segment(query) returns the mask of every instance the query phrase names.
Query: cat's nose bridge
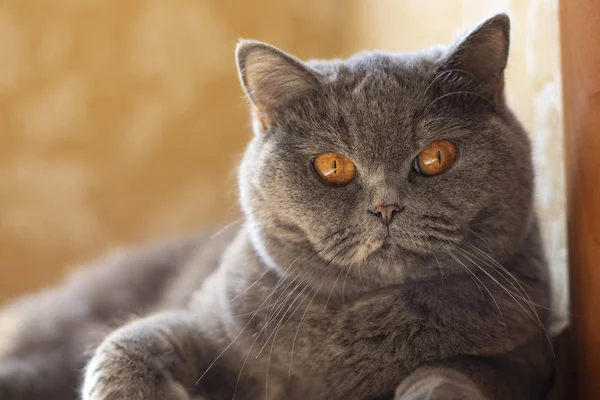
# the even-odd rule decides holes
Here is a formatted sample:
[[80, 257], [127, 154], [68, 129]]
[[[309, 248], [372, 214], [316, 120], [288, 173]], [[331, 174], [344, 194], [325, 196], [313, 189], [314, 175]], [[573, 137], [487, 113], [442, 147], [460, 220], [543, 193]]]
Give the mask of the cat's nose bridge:
[[396, 190], [395, 190], [386, 182], [384, 182], [374, 188], [372, 196], [372, 202], [378, 205], [381, 204], [393, 204], [398, 203], [398, 198], [400, 197]]
[[403, 185], [401, 180], [390, 174], [380, 174], [378, 179], [373, 179], [370, 183], [370, 202], [373, 207], [383, 204], [395, 204], [402, 205], [406, 194], [406, 185]]

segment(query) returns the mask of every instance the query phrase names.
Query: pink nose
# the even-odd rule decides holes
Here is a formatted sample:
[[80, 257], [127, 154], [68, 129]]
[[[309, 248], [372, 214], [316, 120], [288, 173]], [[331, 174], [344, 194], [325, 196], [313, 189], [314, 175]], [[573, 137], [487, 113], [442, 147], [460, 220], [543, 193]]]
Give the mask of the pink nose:
[[375, 215], [380, 218], [383, 224], [388, 225], [391, 221], [395, 213], [402, 211], [402, 209], [399, 205], [395, 204], [389, 205], [381, 204], [377, 206], [375, 211]]

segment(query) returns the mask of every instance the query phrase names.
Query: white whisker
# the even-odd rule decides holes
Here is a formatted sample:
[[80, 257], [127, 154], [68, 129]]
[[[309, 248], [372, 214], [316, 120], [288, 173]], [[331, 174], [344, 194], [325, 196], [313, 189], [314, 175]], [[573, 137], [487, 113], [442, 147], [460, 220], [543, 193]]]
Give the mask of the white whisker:
[[436, 253], [432, 253], [436, 261], [440, 272], [441, 278], [441, 284], [443, 288], [444, 280], [444, 276], [443, 271], [440, 264], [439, 260], [435, 254]]
[[481, 283], [484, 288], [488, 293], [493, 301], [501, 317], [504, 328], [505, 328], [506, 336], [508, 336], [508, 331], [506, 323], [503, 315], [498, 303], [493, 295], [486, 285], [482, 282], [480, 278], [475, 275], [472, 271], [470, 271], [468, 267], [460, 260], [457, 257], [447, 250], [444, 250], [469, 272]]
[[228, 230], [233, 226], [243, 221], [243, 218], [240, 218], [228, 224], [221, 229], [210, 236], [209, 239], [212, 239], [219, 236]]
[[[295, 333], [294, 338], [292, 344], [290, 355], [290, 362], [288, 374], [288, 383], [291, 378], [294, 351], [295, 345], [299, 331], [309, 309], [316, 296], [325, 282], [323, 279], [320, 286], [315, 291], [304, 312], [301, 318]], [[337, 253], [328, 264], [329, 266], [333, 261], [341, 253]], [[300, 305], [295, 309], [292, 315], [296, 312]], [[328, 301], [331, 296], [331, 291], [330, 294], [327, 301]], [[339, 270], [343, 271], [343, 267]], [[334, 286], [337, 282], [337, 277]], [[339, 279], [340, 274], [338, 274]], [[325, 308], [327, 304], [326, 303]]]
[[440, 96], [434, 100], [425, 107], [425, 109], [427, 109], [433, 105], [433, 104], [442, 99], [448, 97], [452, 95], [456, 95], [465, 94], [472, 95], [477, 97], [480, 98], [493, 106], [495, 105], [490, 101], [490, 100], [479, 94], [474, 92], [466, 91], [457, 91], [449, 93]]
[[[209, 365], [207, 369], [202, 373], [195, 383], [197, 385], [216, 363], [225, 353], [237, 340], [243, 333], [251, 323], [267, 301], [268, 301], [275, 291], [277, 284], [271, 293], [265, 298], [258, 308], [242, 328], [240, 331], [233, 339], [217, 356]], [[330, 237], [346, 229], [346, 228], [337, 231], [326, 237]], [[319, 253], [318, 251], [309, 257], [309, 259]], [[286, 270], [291, 267], [291, 264]], [[320, 242], [325, 239], [321, 239]]]
[[527, 300], [523, 299], [529, 307], [533, 316], [527, 310], [517, 298], [514, 294], [503, 285], [488, 272], [469, 257], [463, 253], [463, 256], [471, 261], [477, 268], [491, 279], [513, 299], [515, 303], [519, 305], [523, 310], [527, 316], [531, 318], [538, 323], [541, 329], [543, 330], [551, 349], [555, 363], [557, 362], [552, 343], [550, 336], [548, 332], [535, 309], [531, 304], [531, 300]]

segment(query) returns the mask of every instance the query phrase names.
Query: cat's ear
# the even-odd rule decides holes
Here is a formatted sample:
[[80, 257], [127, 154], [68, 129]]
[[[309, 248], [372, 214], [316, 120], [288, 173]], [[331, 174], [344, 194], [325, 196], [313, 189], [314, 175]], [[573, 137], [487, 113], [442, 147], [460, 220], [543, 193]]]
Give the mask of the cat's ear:
[[236, 51], [236, 57], [239, 75], [243, 89], [252, 104], [253, 116], [261, 131], [268, 131], [276, 117], [277, 112], [287, 105], [302, 97], [308, 96], [317, 91], [320, 82], [317, 73], [311, 70], [296, 58], [270, 45], [255, 41], [243, 40], [238, 43]]
[[509, 50], [510, 20], [507, 14], [499, 14], [481, 23], [454, 45], [444, 63], [442, 68], [465, 74], [477, 87], [480, 92], [491, 100], [497, 99], [502, 97], [504, 86], [504, 72], [507, 62]]

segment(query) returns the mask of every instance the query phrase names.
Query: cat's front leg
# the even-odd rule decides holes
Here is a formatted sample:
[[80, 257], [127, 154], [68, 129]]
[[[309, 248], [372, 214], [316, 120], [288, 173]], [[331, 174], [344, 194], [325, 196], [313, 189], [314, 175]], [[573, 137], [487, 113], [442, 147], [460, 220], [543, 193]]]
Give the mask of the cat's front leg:
[[449, 360], [438, 361], [419, 367], [401, 382], [396, 391], [395, 400], [419, 400], [450, 399], [473, 400], [520, 400], [545, 399], [554, 384], [554, 375], [553, 352], [543, 335], [539, 335], [532, 340], [520, 346], [510, 353], [498, 356], [484, 357], [459, 356]]
[[[543, 309], [533, 309], [532, 303], [520, 304], [511, 293], [493, 285], [486, 276], [478, 277], [490, 292], [480, 292], [478, 286], [461, 276], [445, 278], [443, 286], [440, 282], [417, 282], [385, 288], [357, 300], [343, 311], [337, 318], [332, 331], [323, 348], [321, 360], [331, 368], [325, 375], [328, 387], [333, 387], [338, 398], [356, 395], [384, 394], [392, 389], [407, 375], [423, 364], [462, 355], [489, 356], [507, 353], [542, 333]], [[535, 304], [543, 304], [532, 287], [529, 294]]]
[[180, 383], [171, 378], [165, 371], [161, 371], [161, 367], [150, 362], [142, 357], [136, 356], [121, 348], [106, 345], [106, 348], [101, 348], [90, 363], [86, 371], [82, 393], [82, 400], [106, 400], [110, 399], [121, 400], [130, 399], [153, 400], [190, 400], [188, 390]]
[[202, 391], [196, 383], [205, 365], [213, 361], [216, 356], [215, 346], [202, 334], [195, 317], [191, 314], [182, 312], [157, 315], [134, 322], [114, 332], [100, 345], [86, 368], [82, 390], [82, 400], [185, 400], [198, 399]]
[[452, 359], [433, 362], [419, 367], [401, 382], [396, 391], [395, 400], [437, 399], [498, 400], [520, 400], [545, 399], [554, 384], [554, 356], [552, 348], [548, 346], [547, 339], [542, 333], [510, 353], [497, 356], [481, 357], [460, 356]]
[[482, 393], [475, 383], [467, 376], [457, 371], [450, 368], [423, 367], [418, 369], [409, 376], [400, 384], [395, 393], [395, 400], [487, 400], [486, 396]]

